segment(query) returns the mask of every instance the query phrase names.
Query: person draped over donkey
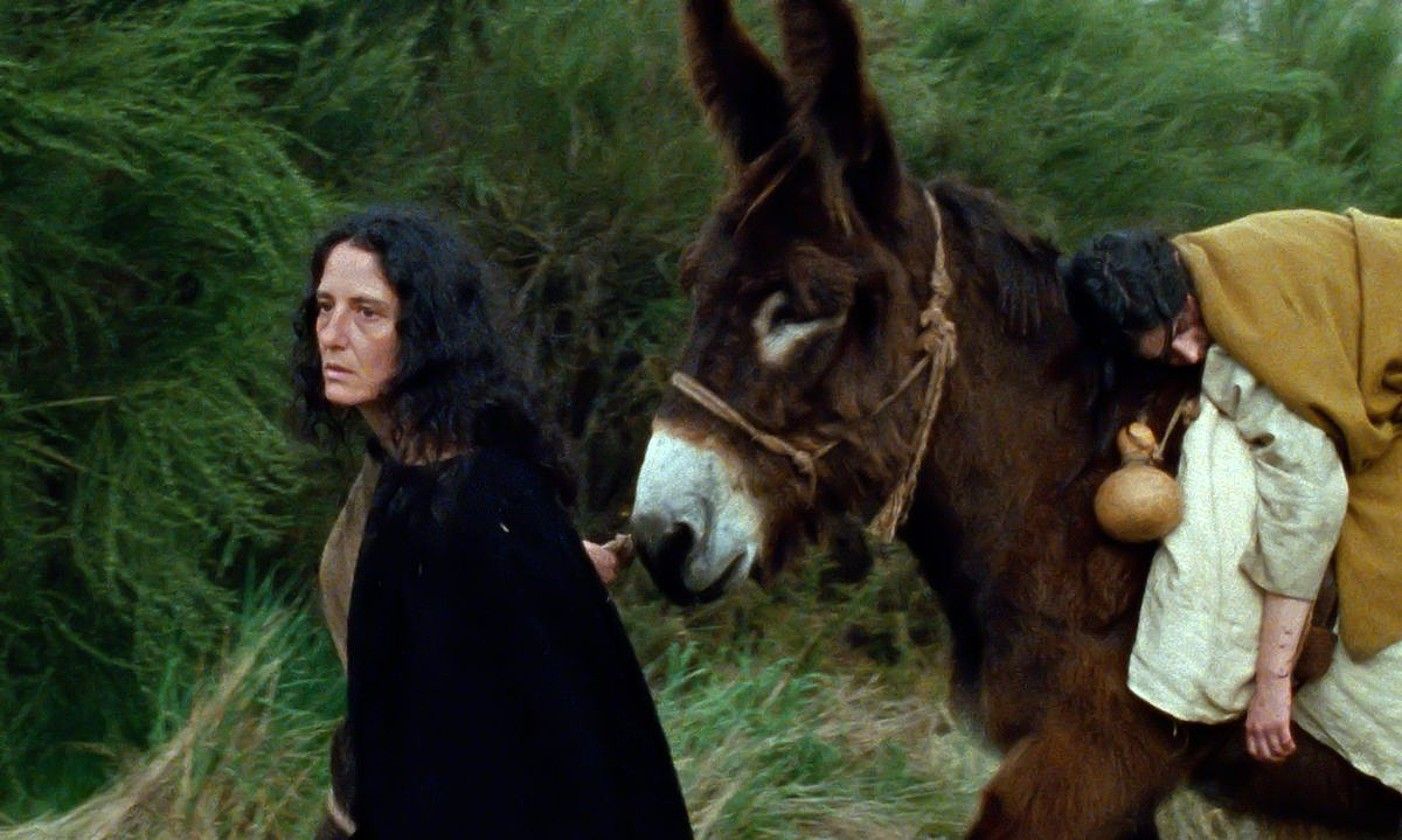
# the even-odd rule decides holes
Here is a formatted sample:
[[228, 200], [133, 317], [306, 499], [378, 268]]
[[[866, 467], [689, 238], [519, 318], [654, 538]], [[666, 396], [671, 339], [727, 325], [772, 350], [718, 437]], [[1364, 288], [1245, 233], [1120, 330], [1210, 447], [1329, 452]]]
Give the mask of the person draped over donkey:
[[357, 413], [371, 432], [366, 459], [326, 544], [320, 569], [326, 623], [347, 671], [348, 714], [332, 743], [332, 788], [318, 838], [498, 837], [565, 838], [690, 838], [691, 831], [680, 787], [648, 687], [605, 588], [621, 557], [579, 538], [565, 512], [574, 487], [554, 435], [536, 412], [528, 377], [510, 357], [509, 342], [493, 312], [491, 273], [480, 253], [420, 211], [383, 209], [353, 216], [327, 233], [314, 250], [308, 286], [295, 323], [294, 382], [308, 436], [333, 439]]
[[[1110, 350], [1107, 375], [1127, 356], [1174, 365], [1202, 365], [1201, 414], [1185, 432], [1178, 476], [1184, 495], [1183, 522], [1164, 539], [1153, 560], [1127, 679], [1133, 693], [1178, 720], [1217, 723], [1245, 714], [1246, 748], [1259, 761], [1282, 762], [1296, 750], [1291, 720], [1368, 774], [1402, 791], [1402, 534], [1402, 274], [1402, 221], [1365, 214], [1288, 210], [1258, 214], [1170, 239], [1145, 230], [1117, 231], [1094, 238], [1059, 264], [1071, 311], [1086, 332]], [[1338, 645], [1326, 672], [1293, 692], [1291, 678], [1307, 621], [1332, 557], [1337, 585]]]

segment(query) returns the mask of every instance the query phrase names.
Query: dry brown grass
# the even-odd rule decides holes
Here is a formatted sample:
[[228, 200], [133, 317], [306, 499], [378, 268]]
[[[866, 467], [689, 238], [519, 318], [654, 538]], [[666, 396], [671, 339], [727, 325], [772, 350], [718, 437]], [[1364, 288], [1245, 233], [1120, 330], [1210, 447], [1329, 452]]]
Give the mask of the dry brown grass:
[[[796, 602], [794, 594], [745, 592], [740, 613], [721, 608], [682, 615], [653, 604], [628, 608], [639, 649], [653, 651], [649, 667], [699, 839], [788, 838], [807, 840], [909, 840], [960, 836], [999, 759], [945, 712], [941, 645], [913, 646], [910, 627], [926, 619], [923, 590], [908, 590], [914, 578], [897, 563], [886, 563], [847, 600]], [[308, 838], [320, 818], [326, 778], [325, 755], [336, 707], [323, 701], [344, 687], [314, 617], [281, 610], [255, 612], [218, 674], [195, 697], [172, 736], [130, 765], [106, 791], [64, 814], [0, 830], [0, 840], [106, 840], [110, 838]], [[1346, 836], [1306, 826], [1265, 823], [1219, 809], [1192, 792], [1180, 791], [1161, 808], [1157, 823], [1166, 840], [1338, 840]], [[843, 631], [855, 620], [876, 634], [893, 628], [897, 662], [874, 661], [868, 649], [849, 646]]]
[[289, 638], [289, 616], [273, 614], [244, 634], [244, 641], [226, 662], [214, 684], [198, 694], [181, 728], [166, 741], [121, 775], [112, 786], [66, 814], [0, 830], [0, 840], [124, 840], [140, 838], [192, 840], [196, 838], [308, 836], [320, 813], [307, 817], [308, 791], [315, 789], [324, 773], [307, 747], [330, 736], [323, 727], [290, 728], [276, 697], [284, 661], [280, 648]]

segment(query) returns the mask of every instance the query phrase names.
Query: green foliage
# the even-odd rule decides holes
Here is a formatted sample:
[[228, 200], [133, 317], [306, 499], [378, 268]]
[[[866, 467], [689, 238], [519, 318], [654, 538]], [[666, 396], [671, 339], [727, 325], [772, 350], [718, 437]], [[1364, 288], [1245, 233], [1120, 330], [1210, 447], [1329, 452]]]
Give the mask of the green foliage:
[[1328, 81], [1327, 94], [1320, 99], [1313, 123], [1298, 127], [1302, 139], [1317, 143], [1317, 155], [1347, 170], [1361, 193], [1348, 199], [1367, 209], [1393, 216], [1402, 215], [1402, 66], [1402, 6], [1388, 0], [1367, 0], [1344, 4], [1315, 0], [1290, 0], [1260, 7], [1258, 18], [1243, 25], [1248, 42], [1259, 45], [1287, 66], [1304, 68], [1322, 74]]
[[305, 9], [283, 29], [287, 48], [280, 61], [266, 71], [272, 83], [263, 113], [300, 142], [293, 154], [303, 174], [322, 185], [336, 187], [332, 200], [348, 209], [376, 202], [424, 200], [431, 196], [444, 164], [425, 139], [435, 116], [424, 104], [433, 61], [420, 49], [436, 19], [430, 11], [399, 9], [388, 3], [369, 4], [363, 9], [320, 3]]
[[519, 2], [501, 5], [477, 27], [457, 26], [436, 88], [449, 147], [447, 200], [458, 208], [490, 255], [507, 269], [513, 282], [512, 313], [520, 324], [523, 346], [533, 347], [557, 418], [577, 448], [586, 507], [596, 511], [628, 492], [657, 391], [658, 371], [641, 366], [646, 357], [667, 356], [684, 315], [674, 281], [676, 261], [719, 185], [718, 158], [678, 75], [675, 9], [654, 0], [583, 0], [577, 3]]
[[286, 153], [296, 140], [260, 116], [258, 64], [280, 51], [268, 32], [295, 8], [291, 3], [203, 2], [106, 17], [98, 6], [71, 5], [65, 15], [40, 16], [41, 5], [11, 7], [0, 14], [5, 40], [0, 85], [0, 490], [8, 502], [0, 513], [0, 622], [6, 626], [0, 706], [0, 765], [11, 775], [22, 765], [32, 778], [5, 784], [4, 808], [45, 787], [94, 755], [55, 748], [59, 742], [124, 740], [143, 735], [150, 713], [149, 687], [171, 669], [181, 674], [218, 644], [232, 597], [219, 577], [250, 557], [272, 559], [292, 524], [289, 502], [302, 483], [294, 451], [274, 418], [285, 399], [283, 349], [297, 262], [323, 202]]
[[1198, 5], [1189, 16], [1163, 4], [1100, 0], [1071, 4], [1045, 0], [988, 0], [938, 12], [926, 5], [901, 13], [892, 23], [917, 37], [877, 57], [876, 83], [891, 86], [886, 99], [917, 171], [953, 170], [998, 189], [1055, 237], [1069, 242], [1110, 227], [1151, 222], [1173, 231], [1211, 224], [1258, 210], [1290, 206], [1342, 209], [1353, 203], [1383, 214], [1402, 211], [1402, 189], [1390, 164], [1359, 166], [1396, 157], [1399, 14], [1394, 3], [1222, 3]]

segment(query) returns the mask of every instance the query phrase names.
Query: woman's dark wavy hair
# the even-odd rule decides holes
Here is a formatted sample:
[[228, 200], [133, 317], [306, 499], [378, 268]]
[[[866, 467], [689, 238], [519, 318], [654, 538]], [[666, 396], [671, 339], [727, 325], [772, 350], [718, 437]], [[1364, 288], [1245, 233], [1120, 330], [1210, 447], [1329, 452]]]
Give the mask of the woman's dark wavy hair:
[[494, 446], [507, 449], [543, 468], [567, 505], [574, 500], [575, 483], [555, 429], [532, 407], [539, 404], [532, 379], [509, 351], [502, 324], [497, 320], [498, 274], [477, 249], [423, 210], [411, 208], [373, 208], [346, 218], [321, 237], [311, 256], [309, 280], [294, 322], [293, 384], [303, 435], [314, 442], [343, 439], [348, 412], [331, 405], [325, 397], [315, 325], [318, 311], [316, 293], [330, 250], [347, 242], [376, 254], [382, 271], [399, 300], [397, 368], [385, 390], [396, 450], [419, 454], [478, 446]]

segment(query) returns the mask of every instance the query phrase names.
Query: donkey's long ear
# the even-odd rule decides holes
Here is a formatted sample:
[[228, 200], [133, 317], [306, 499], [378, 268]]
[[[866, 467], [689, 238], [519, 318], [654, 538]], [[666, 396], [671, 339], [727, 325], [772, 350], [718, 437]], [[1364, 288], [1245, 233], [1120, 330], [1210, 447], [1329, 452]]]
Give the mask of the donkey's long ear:
[[859, 28], [851, 8], [842, 0], [779, 0], [778, 5], [785, 57], [790, 77], [789, 93], [800, 120], [808, 120], [826, 135], [842, 167], [849, 190], [857, 201], [859, 211], [870, 220], [889, 220], [897, 211], [902, 177], [898, 155], [885, 114], [863, 71], [864, 58]]
[[683, 27], [692, 84], [713, 125], [727, 140], [735, 161], [742, 166], [754, 160], [785, 135], [791, 110], [786, 98], [783, 81], [773, 66], [735, 20], [729, 0], [686, 0]]

